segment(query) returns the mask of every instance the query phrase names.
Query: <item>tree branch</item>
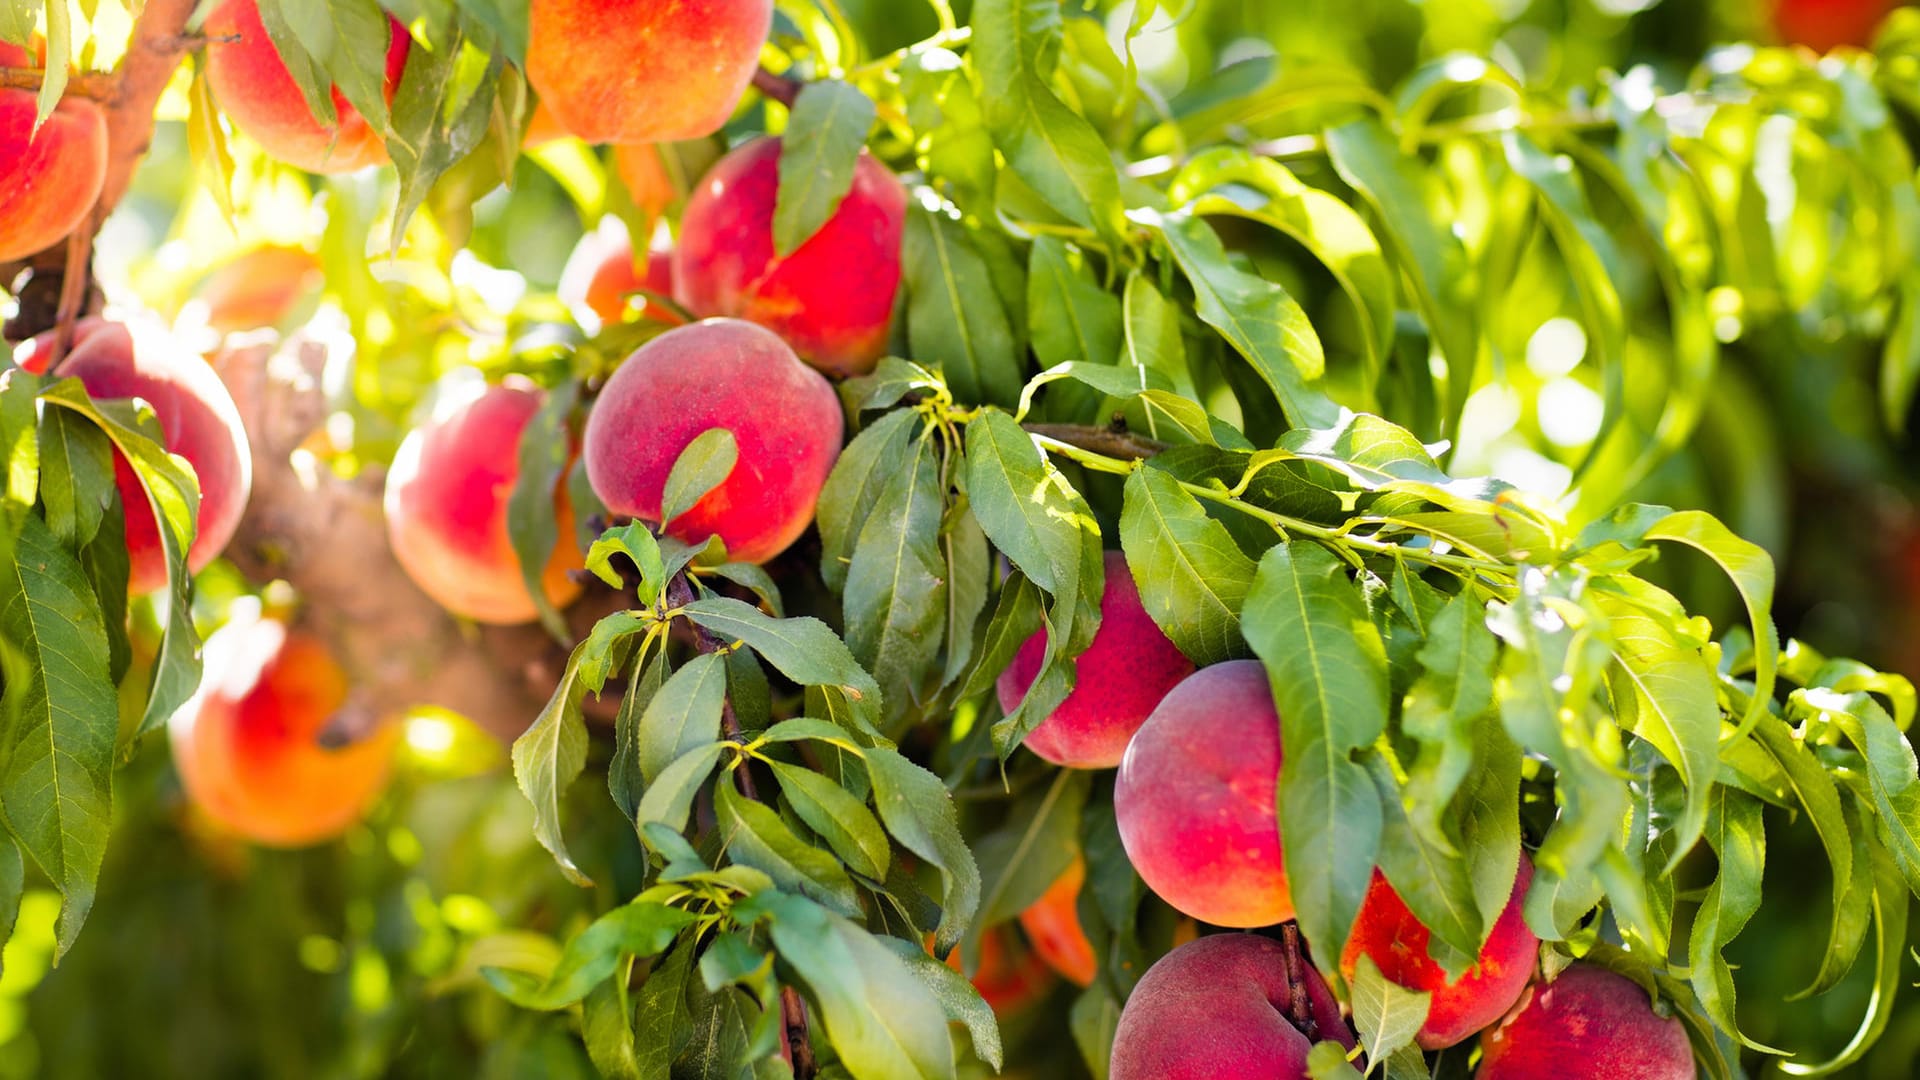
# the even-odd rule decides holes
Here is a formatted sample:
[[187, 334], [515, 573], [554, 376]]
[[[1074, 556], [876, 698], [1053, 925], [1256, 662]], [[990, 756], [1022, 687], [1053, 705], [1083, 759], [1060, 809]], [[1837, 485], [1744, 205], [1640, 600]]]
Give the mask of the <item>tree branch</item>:
[[790, 109], [797, 99], [801, 86], [798, 80], [774, 73], [761, 66], [753, 73], [752, 85], [764, 95], [779, 102]]
[[1107, 427], [1070, 424], [1028, 423], [1022, 425], [1024, 430], [1103, 456], [1125, 460], [1141, 460], [1152, 457], [1168, 448], [1168, 444], [1135, 434], [1118, 424]]
[[[94, 72], [70, 73], [64, 94], [105, 103], [111, 101], [117, 92], [117, 81], [111, 74]], [[46, 75], [45, 69], [0, 67], [0, 89], [12, 89], [39, 92]]]
[[135, 25], [126, 54], [114, 75], [115, 91], [106, 103], [108, 132], [108, 171], [93, 224], [96, 228], [124, 197], [136, 169], [151, 143], [155, 108], [181, 59], [199, 42], [183, 33], [197, 0], [148, 0]]

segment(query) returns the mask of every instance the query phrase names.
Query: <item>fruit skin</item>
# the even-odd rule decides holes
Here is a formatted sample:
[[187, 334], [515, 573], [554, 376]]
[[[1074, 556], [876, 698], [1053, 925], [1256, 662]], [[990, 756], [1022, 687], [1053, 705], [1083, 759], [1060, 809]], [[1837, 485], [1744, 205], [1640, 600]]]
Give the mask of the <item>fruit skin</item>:
[[[1055, 976], [1052, 970], [1036, 952], [1020, 948], [1003, 926], [985, 931], [981, 938], [979, 965], [969, 980], [997, 1017], [1012, 1017], [1042, 999], [1053, 984]], [[961, 950], [957, 948], [948, 954], [946, 963], [949, 968], [964, 975]]]
[[302, 302], [320, 289], [325, 276], [318, 258], [303, 248], [287, 245], [269, 245], [250, 250], [208, 274], [197, 290], [196, 299], [205, 306], [205, 322], [224, 334], [280, 325]]
[[1522, 904], [1532, 878], [1532, 863], [1522, 854], [1513, 890], [1472, 967], [1456, 982], [1449, 984], [1442, 968], [1429, 955], [1430, 931], [1418, 921], [1377, 869], [1340, 962], [1342, 973], [1351, 982], [1359, 955], [1368, 955], [1388, 980], [1407, 989], [1431, 993], [1428, 1017], [1415, 1038], [1421, 1049], [1436, 1050], [1457, 1045], [1502, 1017], [1525, 990], [1534, 970], [1539, 942], [1523, 921]]
[[1507, 1018], [1481, 1036], [1483, 1056], [1476, 1080], [1560, 1080], [1570, 1075], [1570, 1063], [1578, 1063], [1580, 1080], [1695, 1080], [1696, 1068], [1686, 1031], [1679, 1018], [1655, 1015], [1646, 991], [1630, 979], [1592, 964], [1575, 962], [1550, 982], [1538, 982], [1526, 991]]
[[[583, 322], [582, 309], [592, 313], [599, 326], [613, 325], [627, 319], [629, 296], [641, 289], [671, 297], [673, 290], [671, 235], [663, 229], [657, 230], [649, 247], [644, 274], [636, 262], [632, 244], [623, 229], [598, 230], [583, 237], [565, 266], [559, 291], [562, 298]], [[679, 323], [679, 317], [667, 308], [647, 300], [641, 307], [640, 318], [671, 324]]]
[[714, 133], [728, 120], [750, 81], [772, 24], [772, 0], [533, 0], [529, 12], [529, 43], [525, 70], [529, 82], [563, 128], [591, 143], [634, 143], [693, 139]]
[[197, 695], [168, 721], [175, 764], [188, 795], [207, 815], [225, 827], [264, 845], [291, 847], [312, 844], [337, 836], [360, 818], [384, 788], [399, 727], [382, 722], [370, 736], [340, 749], [323, 748], [316, 740], [347, 701], [349, 686], [344, 672], [321, 642], [274, 619], [240, 618], [215, 632], [206, 642], [206, 674]]
[[[1051, 763], [1085, 770], [1118, 766], [1130, 739], [1169, 691], [1195, 670], [1193, 664], [1163, 634], [1142, 605], [1136, 583], [1121, 552], [1105, 553], [1106, 582], [1101, 601], [1102, 622], [1089, 648], [1075, 660], [1076, 682], [1070, 695], [1030, 733], [1022, 744]], [[1043, 628], [1025, 641], [995, 685], [1002, 710], [1010, 714], [1038, 676], [1044, 656], [1048, 632]]]
[[1307, 996], [1318, 1033], [1314, 1040], [1296, 1028], [1287, 1014], [1292, 994], [1284, 946], [1267, 938], [1245, 934], [1215, 934], [1176, 948], [1152, 966], [1133, 990], [1119, 1020], [1111, 1057], [1110, 1080], [1306, 1080], [1306, 1058], [1315, 1041], [1332, 1039], [1351, 1049], [1355, 1042], [1328, 987], [1309, 963], [1302, 964]]
[[608, 380], [588, 420], [584, 438], [584, 461], [591, 486], [611, 512], [658, 523], [666, 480], [679, 455], [695, 437], [716, 426], [728, 429], [737, 441], [738, 461], [726, 479], [665, 528], [667, 533], [695, 545], [716, 534], [725, 540], [732, 560], [761, 564], [787, 548], [812, 522], [819, 493], [842, 447], [844, 419], [834, 388], [769, 331], [739, 320], [713, 319], [671, 330], [638, 349]]
[[1279, 721], [1265, 669], [1256, 661], [1242, 660], [1208, 666], [1188, 677], [1167, 694], [1129, 744], [1118, 771], [1113, 804], [1126, 854], [1150, 889], [1177, 910], [1201, 921], [1229, 927], [1259, 927], [1287, 921], [1293, 914], [1275, 808], [1276, 782], [1281, 766]]
[[[76, 325], [74, 345], [56, 373], [60, 377], [77, 377], [94, 400], [142, 398], [152, 405], [167, 451], [185, 457], [194, 469], [202, 495], [195, 539], [188, 549], [187, 568], [196, 573], [217, 557], [234, 535], [251, 491], [252, 465], [247, 435], [231, 395], [206, 362], [162, 331], [91, 318]], [[152, 509], [133, 469], [115, 449], [115, 479], [125, 511], [125, 529], [130, 561], [130, 594], [155, 592], [167, 583], [167, 565]], [[51, 335], [35, 340], [18, 364], [29, 372], [44, 373]]]
[[649, 143], [616, 145], [612, 150], [612, 160], [615, 170], [636, 206], [650, 216], [659, 216], [680, 199], [680, 192], [666, 169], [659, 146]]
[[1823, 54], [1844, 44], [1865, 48], [1871, 44], [1874, 32], [1895, 5], [1895, 0], [1777, 0], [1772, 13], [1772, 20], [1776, 35], [1784, 43], [1803, 45]]
[[[337, 122], [327, 127], [316, 118], [266, 31], [259, 14], [257, 0], [225, 0], [206, 18], [208, 81], [221, 110], [244, 133], [277, 160], [313, 173], [341, 173], [387, 162], [387, 153], [377, 132], [336, 87], [330, 88]], [[412, 43], [403, 25], [389, 17], [391, 35], [386, 62], [384, 92], [389, 105], [394, 98]], [[237, 35], [238, 41], [218, 40]]]
[[1066, 872], [1057, 879], [1038, 900], [1020, 913], [1019, 921], [1035, 953], [1055, 971], [1076, 985], [1084, 988], [1091, 984], [1097, 972], [1096, 956], [1080, 922], [1077, 910], [1078, 897], [1085, 879], [1086, 866], [1083, 858], [1076, 856]]
[[[56, 244], [80, 226], [99, 198], [107, 168], [107, 130], [104, 112], [94, 102], [67, 95], [35, 135], [36, 93], [22, 89], [0, 89], [0, 263], [20, 259]], [[0, 67], [34, 67], [26, 49], [0, 42]]]
[[[438, 604], [454, 614], [483, 623], [514, 624], [536, 619], [538, 610], [525, 585], [508, 531], [508, 504], [519, 472], [517, 459], [520, 436], [543, 402], [545, 393], [523, 379], [494, 386], [408, 434], [397, 453], [387, 478], [384, 501], [391, 550], [412, 580]], [[581, 589], [567, 574], [585, 564], [574, 542], [571, 507], [562, 490], [554, 495], [559, 539], [541, 577], [547, 598], [557, 607], [566, 605]]]
[[697, 317], [728, 316], [754, 321], [778, 333], [809, 363], [834, 377], [869, 373], [885, 351], [900, 276], [906, 193], [896, 176], [862, 150], [851, 189], [831, 219], [785, 259], [776, 258], [772, 226], [778, 187], [779, 138], [763, 137], [730, 152], [705, 175], [686, 204], [674, 266], [676, 298]]

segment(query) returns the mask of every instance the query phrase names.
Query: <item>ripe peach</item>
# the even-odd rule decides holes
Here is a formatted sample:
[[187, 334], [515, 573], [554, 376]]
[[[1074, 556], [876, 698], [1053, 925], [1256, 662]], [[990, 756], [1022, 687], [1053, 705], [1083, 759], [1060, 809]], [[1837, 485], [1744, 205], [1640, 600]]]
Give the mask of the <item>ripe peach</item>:
[[[96, 203], [105, 179], [107, 160], [107, 131], [104, 113], [94, 102], [69, 95], [62, 99], [36, 135], [36, 93], [21, 89], [0, 89], [0, 263], [20, 259], [56, 244], [80, 226]], [[29, 67], [34, 65], [25, 49], [0, 42], [0, 67]]]
[[1532, 974], [1540, 943], [1525, 923], [1520, 909], [1532, 877], [1532, 864], [1523, 853], [1511, 895], [1480, 952], [1476, 962], [1458, 981], [1448, 982], [1442, 968], [1429, 955], [1430, 931], [1416, 919], [1382, 874], [1376, 870], [1341, 961], [1341, 971], [1351, 981], [1360, 954], [1369, 956], [1388, 980], [1408, 989], [1431, 993], [1428, 1017], [1416, 1037], [1422, 1049], [1437, 1050], [1461, 1043], [1505, 1014], [1524, 990]]
[[244, 617], [216, 631], [205, 644], [206, 673], [195, 697], [168, 721], [175, 766], [191, 800], [216, 822], [257, 842], [275, 846], [302, 846], [335, 837], [360, 818], [384, 788], [399, 726], [385, 721], [369, 736], [343, 748], [322, 747], [318, 739], [348, 699], [348, 683], [344, 672], [322, 643], [275, 620]]
[[674, 266], [677, 299], [698, 317], [729, 316], [752, 320], [778, 333], [809, 363], [830, 375], [847, 376], [870, 372], [885, 350], [898, 282], [907, 193], [890, 171], [862, 150], [851, 189], [832, 217], [799, 248], [783, 258], [776, 257], [772, 228], [778, 185], [779, 138], [757, 139], [729, 153], [708, 172], [686, 205]]
[[1587, 1080], [1695, 1080], [1696, 1068], [1686, 1031], [1679, 1018], [1656, 1015], [1645, 989], [1628, 978], [1590, 963], [1573, 963], [1551, 981], [1533, 984], [1506, 1018], [1481, 1036], [1482, 1060], [1475, 1080], [1553, 1080], [1575, 1074]]
[[[330, 90], [337, 122], [329, 127], [316, 118], [262, 24], [256, 0], [224, 0], [206, 19], [205, 32], [208, 36], [206, 75], [220, 108], [238, 128], [274, 158], [311, 173], [339, 173], [386, 162], [387, 156], [381, 137], [335, 86]], [[392, 103], [412, 44], [404, 26], [389, 17], [391, 35], [385, 68], [385, 98]]]
[[1281, 765], [1279, 721], [1265, 669], [1256, 661], [1231, 661], [1199, 670], [1168, 693], [1129, 744], [1119, 768], [1113, 801], [1124, 850], [1147, 885], [1173, 908], [1203, 922], [1232, 927], [1257, 927], [1287, 921], [1293, 914], [1275, 808], [1276, 784]]
[[205, 322], [212, 328], [225, 334], [279, 325], [322, 286], [325, 274], [317, 257], [302, 248], [289, 245], [269, 245], [253, 249], [209, 273], [197, 290], [196, 300], [205, 306]]
[[532, 150], [561, 139], [570, 137], [570, 133], [562, 126], [544, 102], [538, 102], [528, 120], [523, 134], [522, 150]]
[[[234, 535], [252, 487], [251, 457], [246, 434], [236, 404], [211, 367], [164, 332], [94, 318], [77, 325], [73, 348], [56, 372], [59, 377], [76, 377], [96, 400], [140, 398], [151, 404], [169, 452], [182, 456], [194, 467], [201, 494], [197, 532], [186, 556], [189, 569], [197, 573], [217, 557]], [[129, 591], [135, 595], [155, 591], [167, 583], [167, 565], [152, 509], [132, 467], [115, 451], [115, 479], [125, 511], [125, 529], [130, 561]], [[51, 336], [42, 336], [24, 354], [19, 366], [31, 372], [44, 373]]]
[[772, 24], [772, 0], [533, 0], [529, 10], [530, 39], [525, 68], [527, 79], [564, 129], [592, 143], [635, 143], [699, 138], [717, 131], [731, 115], [751, 79]]
[[650, 216], [659, 216], [679, 200], [681, 194], [665, 166], [659, 146], [649, 143], [615, 145], [611, 154], [615, 170], [635, 204]]
[[638, 349], [608, 380], [586, 424], [584, 456], [589, 483], [611, 512], [659, 522], [666, 480], [674, 464], [693, 438], [715, 427], [729, 429], [737, 443], [737, 463], [726, 479], [666, 527], [667, 533], [696, 544], [720, 535], [733, 559], [761, 564], [787, 548], [812, 522], [818, 495], [842, 447], [844, 417], [835, 390], [771, 332], [740, 320], [714, 319], [670, 330]]
[[[537, 609], [525, 583], [508, 532], [508, 503], [518, 476], [518, 449], [522, 433], [544, 400], [544, 392], [524, 380], [515, 379], [487, 390], [409, 433], [399, 449], [387, 477], [384, 500], [391, 550], [416, 585], [448, 611], [475, 621], [498, 624], [522, 623], [537, 618]], [[585, 565], [574, 540], [570, 505], [561, 489], [554, 498], [559, 538], [541, 577], [546, 597], [556, 606], [564, 605], [580, 591], [567, 572]]]
[[1068, 869], [1031, 905], [1017, 917], [1036, 954], [1054, 970], [1078, 986], [1090, 986], [1096, 974], [1097, 962], [1094, 951], [1084, 932], [1077, 911], [1078, 897], [1084, 882], [1086, 869], [1084, 859], [1076, 856]]
[[[1106, 582], [1101, 601], [1102, 622], [1089, 648], [1075, 660], [1076, 682], [1071, 694], [1028, 735], [1023, 745], [1048, 761], [1072, 768], [1095, 769], [1118, 766], [1130, 739], [1170, 690], [1193, 672], [1194, 666], [1163, 634], [1141, 604], [1138, 588], [1121, 552], [1105, 553]], [[995, 687], [1003, 711], [1012, 712], [1038, 676], [1044, 656], [1048, 632], [1043, 628], [1023, 643], [1010, 666], [1000, 676]]]
[[[672, 296], [672, 236], [662, 228], [657, 230], [648, 251], [644, 274], [636, 264], [632, 244], [623, 229], [601, 229], [583, 236], [563, 271], [559, 292], [561, 297], [584, 323], [583, 311], [590, 311], [601, 327], [626, 321], [630, 296], [642, 289], [663, 296]], [[648, 301], [641, 305], [641, 317], [655, 322], [678, 323], [679, 317], [662, 305]]]
[[1895, 0], [1777, 0], [1772, 12], [1772, 22], [1778, 40], [1790, 44], [1799, 44], [1823, 53], [1843, 45], [1867, 47], [1880, 23], [1895, 5]]
[[1307, 1080], [1306, 1058], [1314, 1042], [1331, 1039], [1351, 1049], [1355, 1042], [1328, 987], [1309, 962], [1300, 963], [1313, 1030], [1305, 1032], [1290, 1013], [1293, 991], [1285, 948], [1278, 942], [1254, 935], [1229, 933], [1208, 936], [1170, 951], [1143, 976], [1126, 1003], [1117, 1028], [1111, 1058], [1110, 1080]]
[[[1054, 974], [1045, 961], [1033, 952], [1020, 947], [1003, 926], [987, 930], [982, 936], [979, 965], [969, 980], [997, 1016], [1009, 1017], [1017, 1014], [1044, 997], [1054, 980]], [[949, 953], [946, 963], [952, 970], [965, 975], [960, 948]]]

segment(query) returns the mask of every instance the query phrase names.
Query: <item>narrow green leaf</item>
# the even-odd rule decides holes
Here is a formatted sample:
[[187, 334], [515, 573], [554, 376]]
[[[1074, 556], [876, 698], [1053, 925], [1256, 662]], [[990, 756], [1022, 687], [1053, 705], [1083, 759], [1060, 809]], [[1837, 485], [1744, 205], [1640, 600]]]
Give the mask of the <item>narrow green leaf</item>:
[[654, 782], [646, 788], [635, 813], [636, 826], [653, 847], [650, 826], [662, 826], [674, 834], [685, 828], [695, 797], [712, 772], [727, 744], [715, 742], [688, 751], [665, 768]]
[[856, 163], [876, 116], [876, 106], [864, 93], [843, 81], [828, 79], [805, 83], [796, 99], [781, 139], [778, 188], [772, 225], [776, 256], [783, 258], [797, 250], [831, 218], [853, 185]]
[[636, 746], [637, 763], [645, 783], [652, 784], [666, 767], [690, 751], [718, 740], [727, 688], [725, 661], [719, 653], [697, 655], [672, 675], [652, 697], [638, 723]]
[[507, 504], [507, 528], [522, 580], [544, 626], [562, 644], [570, 640], [567, 625], [549, 598], [545, 576], [557, 544], [573, 542], [573, 538], [560, 536], [554, 496], [567, 467], [570, 450], [568, 420], [577, 399], [577, 385], [571, 382], [542, 393], [540, 405], [521, 432], [516, 452], [516, 474]]
[[1712, 671], [1702, 651], [1685, 647], [1671, 628], [1639, 607], [1603, 590], [1596, 593], [1596, 601], [1609, 618], [1617, 666], [1612, 677], [1616, 713], [1624, 727], [1650, 742], [1675, 769], [1687, 791], [1687, 801], [1675, 840], [1677, 860], [1695, 845], [1707, 814], [1707, 798], [1719, 761], [1720, 713]]
[[832, 856], [803, 840], [772, 808], [739, 795], [732, 783], [725, 779], [715, 787], [715, 807], [722, 839], [733, 862], [765, 872], [780, 887], [802, 893], [849, 918], [861, 913], [858, 892], [845, 871]]
[[939, 536], [944, 507], [935, 439], [922, 437], [906, 447], [904, 460], [889, 478], [860, 531], [848, 567], [843, 597], [846, 642], [857, 661], [874, 674], [893, 718], [906, 715], [919, 700], [940, 652], [948, 600], [946, 574]]
[[907, 335], [913, 357], [925, 363], [937, 364], [957, 401], [1010, 406], [1020, 392], [1022, 363], [1006, 309], [996, 296], [989, 267], [973, 243], [967, 228], [946, 214], [917, 204], [908, 209], [903, 238], [903, 258]]
[[1208, 516], [1198, 500], [1166, 471], [1150, 467], [1135, 469], [1126, 479], [1119, 537], [1144, 607], [1167, 637], [1197, 665], [1204, 666], [1245, 655], [1246, 647], [1240, 631], [1241, 610], [1258, 569], [1221, 523]]
[[635, 993], [636, 1002], [634, 1036], [636, 1070], [641, 1080], [671, 1080], [671, 1066], [692, 1039], [692, 1025], [686, 1005], [686, 993], [692, 972], [695, 949], [691, 941], [683, 941], [654, 966], [646, 981]]
[[855, 542], [887, 485], [907, 455], [907, 448], [921, 417], [912, 409], [899, 409], [880, 417], [854, 437], [842, 452], [820, 493], [815, 520], [822, 540], [821, 571], [823, 581], [834, 591], [843, 590]]
[[1702, 1006], [1720, 1030], [1738, 1038], [1745, 1046], [1768, 1053], [1777, 1053], [1740, 1033], [1735, 1012], [1735, 990], [1731, 970], [1723, 956], [1724, 949], [1742, 930], [1759, 907], [1765, 859], [1765, 829], [1759, 800], [1717, 784], [1709, 794], [1705, 837], [1719, 860], [1719, 870], [1696, 912], [1688, 947], [1689, 978]]
[[973, 854], [961, 833], [954, 801], [936, 776], [891, 749], [875, 748], [866, 751], [865, 758], [874, 788], [874, 802], [890, 834], [915, 855], [940, 870], [943, 881], [941, 922], [936, 933], [935, 948], [943, 956], [961, 937], [976, 914], [981, 896], [981, 876]]
[[709, 493], [718, 487], [731, 475], [738, 461], [738, 445], [732, 432], [726, 428], [714, 427], [702, 432], [690, 441], [672, 466], [663, 489], [661, 519], [663, 526], [670, 524], [693, 507]]
[[932, 957], [913, 943], [890, 937], [876, 939], [894, 953], [934, 996], [945, 1012], [948, 1020], [966, 1026], [972, 1041], [974, 1053], [997, 1071], [1003, 1067], [1004, 1055], [998, 1023], [993, 1011], [982, 998], [979, 992], [965, 976]]
[[522, 1008], [553, 1012], [579, 1001], [611, 975], [622, 960], [628, 957], [650, 957], [667, 949], [682, 928], [695, 921], [696, 916], [684, 910], [644, 901], [627, 904], [602, 916], [568, 942], [558, 965], [543, 982], [524, 973], [500, 968], [482, 968], [482, 974], [497, 991]]
[[984, 882], [977, 927], [991, 927], [1011, 920], [1032, 905], [1066, 872], [1079, 851], [1081, 812], [1090, 791], [1090, 774], [1082, 770], [1059, 769], [1050, 785], [1015, 804], [1004, 827], [979, 839], [974, 848]]
[[67, 549], [77, 551], [92, 540], [115, 493], [112, 444], [100, 428], [66, 409], [50, 409], [42, 416], [38, 434], [38, 492], [45, 511], [46, 522], [54, 537]]
[[608, 791], [627, 818], [633, 821], [647, 783], [639, 764], [640, 722], [651, 702], [671, 673], [664, 647], [649, 658], [640, 658], [645, 664], [632, 674], [615, 720], [615, 751], [608, 765]]
[[[1366, 761], [1379, 795], [1383, 825], [1378, 857], [1379, 869], [1404, 904], [1430, 932], [1428, 955], [1442, 966], [1450, 978], [1459, 978], [1475, 961], [1488, 929], [1476, 900], [1471, 862], [1429, 844], [1411, 827], [1391, 765], [1380, 754], [1371, 754]], [[1379, 1056], [1389, 1053], [1368, 1045], [1370, 1053]]]
[[585, 690], [578, 678], [579, 649], [574, 652], [549, 702], [529, 728], [513, 742], [511, 755], [517, 784], [534, 809], [534, 836], [551, 852], [564, 875], [580, 887], [591, 887], [592, 881], [579, 869], [566, 845], [561, 821], [564, 792], [584, 772], [589, 741], [582, 706]]
[[1120, 299], [1094, 282], [1084, 266], [1077, 265], [1068, 244], [1056, 237], [1036, 236], [1030, 252], [1028, 271], [1028, 315], [1032, 347], [1043, 368], [1073, 361], [1111, 367], [1119, 357], [1123, 332]]
[[790, 805], [801, 820], [824, 838], [850, 869], [874, 881], [885, 881], [892, 850], [880, 823], [864, 803], [827, 777], [803, 767], [775, 761], [770, 765]]
[[1419, 744], [1419, 752], [1409, 766], [1405, 793], [1408, 821], [1426, 845], [1444, 853], [1455, 850], [1445, 824], [1449, 805], [1474, 765], [1474, 722], [1492, 708], [1494, 696], [1493, 673], [1497, 644], [1484, 622], [1485, 602], [1469, 589], [1450, 599], [1427, 627], [1426, 642], [1416, 655], [1422, 671], [1405, 697], [1401, 722], [1403, 731]]
[[1413, 1045], [1414, 1037], [1427, 1020], [1432, 994], [1405, 989], [1387, 979], [1370, 956], [1363, 954], [1357, 960], [1352, 987], [1352, 1006], [1354, 1022], [1370, 1061], [1384, 1061], [1403, 1048]]
[[817, 686], [830, 689], [849, 705], [854, 717], [869, 727], [880, 714], [882, 704], [879, 686], [858, 663], [844, 643], [824, 623], [809, 617], [776, 619], [743, 602], [723, 597], [709, 597], [685, 605], [685, 613], [698, 625], [725, 638], [744, 642], [789, 679], [803, 686]]

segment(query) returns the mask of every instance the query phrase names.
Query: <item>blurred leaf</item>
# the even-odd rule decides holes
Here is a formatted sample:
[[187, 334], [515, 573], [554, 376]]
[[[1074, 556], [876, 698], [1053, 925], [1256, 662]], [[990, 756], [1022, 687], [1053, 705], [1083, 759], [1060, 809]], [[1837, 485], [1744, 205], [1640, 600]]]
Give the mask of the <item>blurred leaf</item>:
[[1097, 983], [1077, 995], [1069, 1014], [1069, 1026], [1083, 1062], [1096, 1080], [1106, 1080], [1110, 1076], [1112, 1048], [1123, 1008], [1101, 984]]
[[778, 191], [772, 225], [776, 258], [785, 258], [803, 245], [832, 217], [854, 183], [856, 163], [876, 116], [876, 106], [863, 92], [843, 82], [830, 79], [808, 82], [800, 90], [781, 138]]
[[1080, 815], [1089, 793], [1089, 774], [1083, 770], [1059, 769], [1044, 790], [1015, 804], [1005, 826], [976, 840], [974, 847], [984, 881], [977, 928], [988, 928], [1010, 921], [1036, 902], [1065, 873], [1079, 852]]
[[543, 982], [523, 973], [500, 968], [484, 968], [482, 974], [496, 990], [520, 1007], [548, 1011], [564, 1008], [581, 1000], [587, 993], [611, 976], [623, 958], [631, 956], [648, 957], [666, 950], [682, 928], [696, 921], [693, 913], [651, 902], [633, 902], [607, 913], [569, 941], [557, 967]]
[[572, 538], [560, 536], [554, 497], [568, 463], [571, 441], [567, 422], [577, 399], [577, 385], [570, 382], [543, 393], [540, 405], [521, 432], [516, 451], [516, 474], [507, 504], [507, 528], [522, 580], [545, 628], [558, 642], [567, 643], [569, 635], [566, 623], [552, 603], [545, 581], [546, 570], [558, 543], [572, 543]]
[[485, 138], [491, 122], [495, 88], [507, 59], [500, 53], [485, 55], [470, 47], [464, 37], [458, 34], [435, 50], [413, 49], [392, 105], [392, 134], [386, 146], [400, 180], [389, 243], [393, 251], [401, 248], [407, 225], [438, 179], [475, 150]]

